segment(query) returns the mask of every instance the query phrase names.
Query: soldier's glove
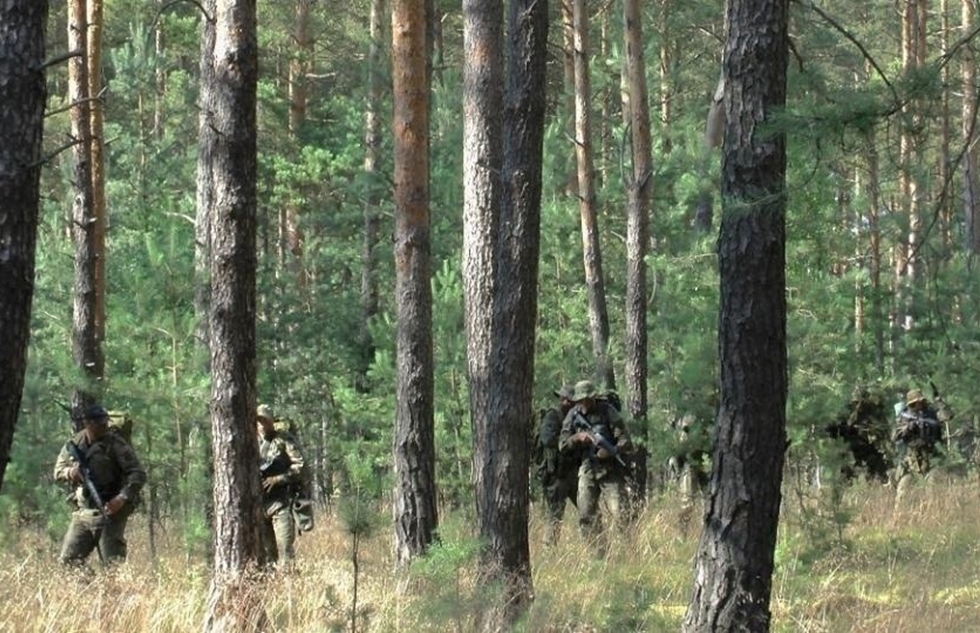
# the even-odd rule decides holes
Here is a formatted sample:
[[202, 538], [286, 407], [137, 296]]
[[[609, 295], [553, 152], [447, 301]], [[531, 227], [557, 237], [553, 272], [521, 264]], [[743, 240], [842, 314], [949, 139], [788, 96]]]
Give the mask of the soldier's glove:
[[120, 493], [108, 501], [105, 505], [105, 511], [107, 515], [112, 515], [121, 510], [127, 501], [127, 497], [121, 493]]
[[572, 441], [577, 444], [592, 444], [592, 437], [587, 433], [581, 431], [574, 434], [571, 438]]
[[68, 469], [67, 476], [69, 481], [73, 483], [82, 483], [83, 478], [81, 472], [80, 467], [76, 462]]
[[262, 485], [265, 492], [269, 492], [270, 491], [277, 486], [286, 481], [285, 476], [281, 475], [277, 475], [269, 477], [262, 479]]
[[596, 452], [596, 456], [601, 460], [608, 459], [611, 455], [607, 449], [603, 448], [599, 448]]

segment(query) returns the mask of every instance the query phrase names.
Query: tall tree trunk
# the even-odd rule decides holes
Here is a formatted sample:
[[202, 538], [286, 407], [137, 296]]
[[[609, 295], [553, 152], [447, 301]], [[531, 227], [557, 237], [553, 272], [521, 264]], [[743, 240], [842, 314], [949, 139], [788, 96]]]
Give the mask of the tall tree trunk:
[[615, 389], [615, 379], [612, 364], [608, 356], [609, 330], [596, 203], [593, 158], [591, 139], [591, 98], [588, 62], [588, 15], [585, 0], [572, 0], [575, 80], [575, 139], [578, 193], [583, 246], [583, 259], [588, 296], [590, 328], [595, 360], [595, 380], [607, 389]]
[[245, 586], [247, 570], [258, 561], [260, 549], [261, 495], [258, 473], [258, 449], [255, 434], [255, 361], [256, 205], [256, 90], [258, 73], [255, 0], [218, 0], [216, 7], [213, 82], [204, 86], [206, 103], [212, 104], [213, 146], [204, 151], [212, 157], [211, 261], [211, 417], [214, 476], [214, 561], [203, 630], [260, 630], [265, 626], [263, 606]]
[[216, 105], [214, 98], [214, 52], [216, 31], [214, 20], [217, 0], [201, 0], [203, 10], [206, 15], [202, 16], [200, 29], [201, 37], [199, 71], [200, 75], [198, 129], [198, 149], [196, 179], [195, 257], [195, 280], [194, 305], [197, 319], [197, 340], [206, 349], [210, 349], [210, 331], [209, 322], [211, 287], [210, 280], [211, 227], [210, 223], [213, 200], [212, 169], [214, 148], [216, 143], [214, 125], [214, 109]]
[[662, 135], [662, 146], [664, 154], [668, 154], [672, 151], [671, 123], [672, 115], [673, 93], [672, 78], [674, 38], [670, 27], [673, 4], [672, 0], [663, 0], [660, 15], [660, 39], [659, 62], [660, 94], [660, 116]]
[[43, 122], [46, 99], [46, 83], [44, 67], [45, 39], [48, 5], [47, 0], [15, 0], [0, 5], [0, 100], [4, 105], [0, 110], [0, 210], [0, 240], [4, 254], [0, 259], [0, 329], [4, 334], [5, 360], [0, 365], [0, 491], [2, 489], [22, 397], [30, 336], [30, 324], [34, 285], [35, 254], [39, 209]]
[[104, 127], [104, 102], [102, 98], [102, 46], [104, 18], [103, 0], [87, 0], [87, 35], [86, 39], [87, 61], [87, 93], [90, 99], [90, 141], [92, 189], [92, 216], [94, 220], [92, 239], [95, 258], [94, 269], [96, 294], [95, 307], [96, 338], [102, 343], [105, 339], [106, 301], [105, 260], [105, 233], [107, 222], [107, 210], [105, 188]]
[[503, 21], [502, 3], [464, 0], [464, 242], [463, 265], [468, 371], [474, 455], [473, 466], [479, 533], [485, 544], [483, 572], [486, 582], [500, 581], [504, 594], [487, 607], [481, 626], [484, 630], [508, 630], [530, 601], [532, 592], [528, 535], [528, 425], [530, 420], [540, 216], [540, 188], [543, 129], [545, 43], [547, 34], [547, 2], [532, 0], [516, 0], [509, 5], [508, 73], [504, 78]]
[[[377, 249], [380, 237], [381, 221], [381, 204], [383, 176], [379, 169], [381, 142], [381, 118], [382, 96], [384, 88], [382, 68], [383, 18], [387, 4], [385, 0], [372, 0], [370, 16], [370, 40], [367, 60], [368, 80], [368, 93], [365, 111], [364, 134], [364, 155], [363, 168], [369, 185], [363, 212], [363, 236], [362, 241], [360, 303], [362, 322], [366, 325], [379, 313], [378, 262]], [[374, 357], [375, 347], [368, 328], [363, 326], [360, 331], [359, 350], [361, 360], [355, 382], [361, 390], [367, 390], [367, 372]]]
[[393, 125], [395, 144], [395, 250], [397, 329], [397, 372], [394, 453], [395, 479], [394, 506], [396, 563], [402, 567], [424, 553], [433, 540], [438, 524], [436, 497], [434, 431], [434, 362], [433, 357], [428, 145], [429, 137], [429, 78], [426, 67], [426, 19], [425, 0], [392, 0], [392, 45], [394, 102]]
[[[974, 253], [980, 253], [980, 178], [977, 173], [979, 161], [977, 118], [977, 101], [978, 97], [977, 82], [976, 55], [970, 46], [962, 48], [960, 53], [963, 57], [961, 74], [963, 87], [962, 118], [962, 136], [966, 150], [963, 156], [963, 192], [964, 208], [963, 212], [966, 229], [967, 248]], [[962, 0], [961, 21], [964, 33], [974, 27], [976, 16], [975, 0]]]
[[719, 318], [720, 404], [717, 414], [710, 491], [695, 563], [694, 589], [682, 629], [687, 632], [768, 631], [771, 623], [770, 601], [786, 436], [786, 396], [787, 392], [785, 250], [786, 172], [785, 133], [763, 129], [785, 105], [788, 49], [788, 0], [729, 0], [727, 7], [728, 34], [724, 61], [726, 126], [722, 175], [722, 221], [718, 247], [721, 298]]
[[[648, 343], [647, 330], [647, 268], [646, 259], [649, 241], [649, 208], [653, 185], [652, 180], [653, 165], [648, 92], [646, 80], [641, 15], [639, 0], [625, 0], [624, 7], [626, 63], [629, 127], [631, 134], [632, 168], [627, 177], [627, 237], [625, 374], [626, 392], [626, 409], [634, 431], [644, 446], [648, 437], [647, 418]], [[637, 496], [642, 501], [645, 497], [645, 470], [638, 479]]]
[[[293, 141], [299, 146], [302, 142], [300, 132], [306, 120], [308, 96], [308, 79], [313, 51], [313, 40], [309, 28], [311, 0], [295, 0], [293, 38], [296, 44], [296, 49], [289, 62], [289, 112], [288, 129]], [[305, 297], [307, 286], [307, 277], [304, 262], [304, 245], [305, 237], [300, 224], [301, 211], [298, 205], [292, 203], [281, 206], [279, 213], [279, 248], [281, 264], [284, 270], [290, 270], [300, 295]]]
[[[564, 127], [566, 138], [575, 139], [575, 87], [574, 20], [572, 6], [573, 0], [558, 0], [560, 4], [562, 39], [563, 99]], [[566, 196], [578, 196], [577, 167], [575, 160], [575, 152], [569, 154], [567, 161], [567, 174], [564, 190]]]
[[866, 139], [867, 153], [867, 198], [869, 205], [867, 217], [869, 242], [868, 247], [869, 292], [871, 305], [870, 316], [871, 327], [873, 327], [875, 368], [879, 374], [883, 374], [885, 370], [885, 333], [884, 308], [881, 289], [881, 267], [882, 263], [880, 223], [881, 195], [879, 176], [879, 165], [875, 135], [873, 128], [868, 134]]
[[88, 76], [87, 12], [85, 0], [70, 0], [68, 4], [68, 48], [79, 53], [68, 60], [68, 91], [73, 149], [72, 181], [74, 192], [72, 207], [72, 239], [74, 246], [74, 288], [72, 346], [73, 360], [86, 380], [85, 384], [77, 386], [72, 398], [73, 407], [80, 408], [90, 404], [99, 397], [104, 369], [104, 356], [100, 332], [104, 331], [99, 307], [104, 301], [99, 295], [105, 291], [99, 287], [100, 256], [97, 235], [102, 227], [93, 207], [92, 178], [92, 156], [91, 107]]

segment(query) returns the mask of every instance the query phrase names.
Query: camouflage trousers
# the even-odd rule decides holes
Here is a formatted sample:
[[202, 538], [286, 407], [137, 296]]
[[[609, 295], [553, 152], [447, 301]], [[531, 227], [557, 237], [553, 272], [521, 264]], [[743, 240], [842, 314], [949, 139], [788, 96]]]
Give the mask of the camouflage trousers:
[[70, 524], [62, 543], [59, 559], [63, 564], [74, 565], [81, 565], [97, 546], [101, 559], [107, 564], [124, 562], [127, 555], [127, 545], [124, 535], [131, 509], [126, 505], [117, 513], [105, 519], [97, 509], [81, 509], [73, 512]]
[[600, 498], [609, 522], [618, 528], [622, 527], [625, 493], [624, 478], [623, 474], [612, 470], [597, 471], [590, 460], [585, 460], [579, 469], [577, 487], [577, 504], [579, 515], [579, 527], [584, 538], [595, 539], [600, 536], [602, 529], [599, 513]]
[[556, 477], [542, 481], [543, 496], [546, 507], [546, 519], [544, 541], [546, 545], [556, 544], [559, 540], [562, 522], [567, 501], [577, 504], [576, 491], [577, 483], [574, 471], [570, 476]]
[[295, 544], [296, 530], [289, 500], [276, 500], [265, 504], [265, 518], [262, 528], [262, 545], [266, 560], [270, 562], [276, 562], [281, 565], [290, 565], [295, 555]]

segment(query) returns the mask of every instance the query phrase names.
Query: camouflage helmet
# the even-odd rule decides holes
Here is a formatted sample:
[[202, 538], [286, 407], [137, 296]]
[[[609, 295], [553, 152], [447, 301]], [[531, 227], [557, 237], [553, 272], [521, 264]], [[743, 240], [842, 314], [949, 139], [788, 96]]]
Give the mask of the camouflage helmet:
[[271, 406], [267, 404], [262, 404], [257, 407], [256, 415], [257, 419], [267, 419], [271, 421], [275, 420], [274, 414]]
[[577, 382], [574, 386], [572, 396], [570, 399], [574, 402], [578, 402], [587, 399], [593, 399], [597, 396], [597, 392], [592, 382], [588, 380], [584, 380]]
[[910, 406], [916, 403], [925, 401], [925, 397], [920, 389], [913, 389], [907, 392], [906, 399], [906, 405]]

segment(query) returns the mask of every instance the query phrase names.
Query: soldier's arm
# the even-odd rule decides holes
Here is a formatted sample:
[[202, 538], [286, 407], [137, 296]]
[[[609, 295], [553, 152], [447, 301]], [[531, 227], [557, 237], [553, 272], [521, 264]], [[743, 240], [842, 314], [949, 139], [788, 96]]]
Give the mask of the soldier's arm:
[[286, 474], [286, 479], [292, 483], [296, 483], [301, 482], [305, 465], [305, 460], [301, 449], [298, 443], [295, 439], [290, 437], [284, 443], [284, 447], [287, 455], [290, 461], [289, 469]]
[[132, 447], [124, 441], [120, 440], [115, 444], [116, 450], [116, 458], [124, 479], [121, 494], [128, 500], [134, 499], [139, 493], [146, 482], [147, 476], [145, 470]]
[[577, 445], [570, 440], [575, 433], [573, 423], [575, 410], [574, 406], [566, 415], [562, 423], [561, 430], [559, 434], [559, 441], [558, 446], [560, 452], [565, 452], [577, 449]]
[[57, 458], [54, 468], [54, 478], [56, 481], [69, 482], [71, 481], [69, 474], [73, 467], [74, 463], [67, 449], [67, 447], [63, 446]]
[[612, 430], [617, 450], [629, 453], [632, 449], [632, 444], [630, 436], [624, 420], [621, 414], [612, 407], [607, 407], [610, 418], [610, 427]]

